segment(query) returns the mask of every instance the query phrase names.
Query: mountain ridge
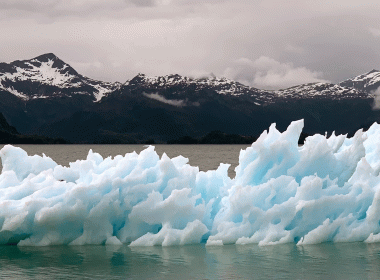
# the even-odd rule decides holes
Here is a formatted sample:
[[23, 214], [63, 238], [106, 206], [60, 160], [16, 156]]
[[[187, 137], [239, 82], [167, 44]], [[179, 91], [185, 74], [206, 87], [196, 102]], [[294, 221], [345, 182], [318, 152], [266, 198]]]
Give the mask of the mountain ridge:
[[19, 60], [9, 63], [0, 63], [0, 88], [8, 91], [18, 97], [26, 101], [38, 98], [44, 98], [59, 97], [63, 95], [70, 96], [77, 94], [84, 94], [88, 95], [94, 99], [94, 101], [98, 101], [104, 96], [120, 87], [121, 83], [112, 83], [99, 81], [91, 79], [80, 74], [72, 67], [56, 56], [52, 53], [47, 53], [28, 60]]
[[350, 87], [370, 93], [380, 88], [380, 71], [374, 69], [366, 73], [348, 79], [338, 84], [340, 85]]
[[[148, 76], [139, 72], [135, 77], [122, 83], [118, 82], [102, 82], [81, 75], [75, 69], [52, 53], [47, 53], [28, 60], [17, 60], [10, 63], [0, 63], [0, 88], [9, 92], [26, 101], [30, 99], [59, 97], [63, 95], [70, 96], [77, 94], [85, 94], [93, 98], [94, 102], [98, 102], [112, 92], [124, 87], [143, 86], [149, 90], [162, 90], [168, 87], [183, 87], [192, 88], [196, 91], [206, 88], [214, 90], [219, 94], [240, 96], [247, 95], [256, 98], [259, 104], [270, 102], [275, 98], [309, 98], [322, 97], [348, 98], [365, 97], [380, 86], [380, 71], [374, 70], [346, 80], [337, 84], [319, 83], [310, 83], [298, 85], [283, 89], [275, 90], [260, 89], [248, 86], [227, 78], [208, 77], [200, 78], [192, 78], [175, 74], [160, 76]], [[28, 81], [29, 85], [24, 86], [16, 85], [22, 81]], [[44, 84], [45, 88], [40, 85], [34, 83]], [[375, 77], [375, 81], [370, 80]]]
[[[380, 111], [373, 110], [373, 94], [367, 87], [359, 88], [349, 87], [344, 84], [318, 83], [309, 83], [278, 90], [264, 90], [244, 85], [231, 79], [214, 77], [192, 78], [176, 74], [152, 77], [140, 73], [124, 83], [109, 83], [93, 80], [80, 74], [73, 68], [52, 53], [48, 53], [31, 59], [0, 64], [0, 111], [6, 118], [21, 134], [38, 135], [55, 138], [63, 138], [72, 143], [145, 143], [153, 138], [156, 143], [165, 143], [171, 140], [187, 136], [199, 139], [214, 130], [233, 135], [257, 136], [272, 123], [276, 122], [280, 130], [286, 128], [290, 122], [301, 118], [305, 119], [305, 133], [309, 134], [330, 132], [334, 130], [338, 133], [350, 133], [380, 120]], [[371, 79], [377, 79], [378, 70], [350, 80], [363, 80], [372, 86]]]

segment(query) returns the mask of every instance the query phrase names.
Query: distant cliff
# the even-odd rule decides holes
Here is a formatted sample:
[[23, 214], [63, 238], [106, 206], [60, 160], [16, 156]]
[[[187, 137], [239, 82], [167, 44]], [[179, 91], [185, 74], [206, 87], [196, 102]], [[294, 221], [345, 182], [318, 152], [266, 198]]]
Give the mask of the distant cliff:
[[9, 125], [2, 113], [0, 113], [0, 144], [65, 144], [70, 142], [63, 139], [56, 139], [42, 136], [32, 135], [22, 135], [17, 131], [15, 127]]

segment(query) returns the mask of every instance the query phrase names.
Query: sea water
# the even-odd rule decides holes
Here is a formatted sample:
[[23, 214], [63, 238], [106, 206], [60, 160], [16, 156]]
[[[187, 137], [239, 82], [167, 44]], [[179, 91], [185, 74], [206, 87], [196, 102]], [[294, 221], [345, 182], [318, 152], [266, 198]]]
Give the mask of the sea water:
[[0, 279], [137, 279], [380, 279], [380, 246], [376, 244], [354, 243], [343, 243], [337, 244], [325, 243], [316, 245], [298, 246], [291, 244], [283, 244], [274, 246], [240, 245], [229, 245], [214, 247], [195, 245], [164, 247], [159, 246], [149, 247], [105, 246], [94, 245], [88, 246], [64, 246], [30, 247], [6, 246], [0, 247]]
[[[149, 247], [110, 246], [104, 245], [28, 247], [0, 246], [0, 279], [144, 279], [308, 279], [380, 279], [380, 245], [376, 243], [351, 242], [353, 243], [325, 243], [314, 245], [281, 244], [274, 246], [259, 246], [255, 244], [241, 245], [207, 246], [203, 244], [166, 247], [157, 246]], [[189, 158], [189, 163], [205, 171], [217, 168], [220, 162], [230, 163], [229, 176], [234, 177], [234, 168], [238, 163], [237, 153], [248, 146], [240, 145], [156, 145], [156, 151], [160, 156], [165, 151], [170, 158], [181, 155]], [[78, 159], [85, 159], [90, 148], [104, 157], [144, 150], [143, 145], [19, 145], [30, 155], [45, 153], [60, 165], [65, 165]]]

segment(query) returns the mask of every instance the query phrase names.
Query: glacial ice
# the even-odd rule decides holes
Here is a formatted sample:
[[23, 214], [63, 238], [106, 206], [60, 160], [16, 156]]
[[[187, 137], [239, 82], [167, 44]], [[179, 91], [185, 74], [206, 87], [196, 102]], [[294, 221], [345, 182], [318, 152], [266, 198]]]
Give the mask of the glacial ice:
[[228, 176], [229, 164], [220, 164], [218, 169], [204, 172], [188, 164], [188, 159], [180, 156], [171, 159], [164, 153], [160, 158], [151, 145], [139, 154], [135, 152], [106, 158], [90, 150], [86, 159], [70, 163], [68, 167], [59, 165], [47, 156], [29, 156], [21, 148], [5, 145], [0, 152], [3, 168], [0, 178], [0, 244], [17, 244], [21, 246], [76, 245], [95, 244], [118, 245], [125, 243], [135, 246], [162, 246], [181, 245], [204, 242], [208, 245], [239, 244], [256, 243], [260, 245], [269, 245], [294, 242], [298, 245], [326, 242], [380, 242], [380, 125], [375, 123], [365, 132], [360, 130], [351, 138], [333, 133], [329, 138], [318, 134], [307, 138], [304, 145], [298, 146], [298, 139], [303, 127], [303, 120], [292, 122], [285, 132], [280, 133], [273, 124], [248, 148], [240, 152], [239, 161], [234, 179]]

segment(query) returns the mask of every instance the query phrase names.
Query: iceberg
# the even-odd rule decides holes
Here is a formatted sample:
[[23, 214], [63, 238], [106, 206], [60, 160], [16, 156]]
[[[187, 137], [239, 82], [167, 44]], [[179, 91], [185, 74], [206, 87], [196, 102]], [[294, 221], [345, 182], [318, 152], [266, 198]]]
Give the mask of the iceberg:
[[181, 156], [170, 158], [164, 153], [161, 157], [155, 152], [154, 146], [149, 146], [139, 154], [135, 152], [106, 158], [90, 150], [86, 159], [73, 162], [66, 166], [59, 165], [47, 156], [30, 156], [21, 148], [5, 145], [0, 152], [3, 168], [0, 178], [0, 244], [16, 244], [20, 246], [79, 245], [93, 244], [143, 246], [168, 246], [204, 243], [208, 246], [217, 246], [227, 244], [245, 244], [272, 245], [284, 243], [294, 243], [301, 245], [328, 242], [380, 242], [380, 125], [375, 123], [365, 132], [360, 130], [351, 138], [333, 133], [330, 137], [317, 134], [306, 138], [304, 145], [298, 146], [298, 140], [303, 127], [303, 119], [291, 123], [285, 132], [279, 132], [273, 123], [249, 148], [240, 151], [239, 164], [235, 169], [236, 175], [233, 179], [228, 176], [229, 165], [221, 163], [218, 169], [204, 172], [188, 164], [188, 159]]

